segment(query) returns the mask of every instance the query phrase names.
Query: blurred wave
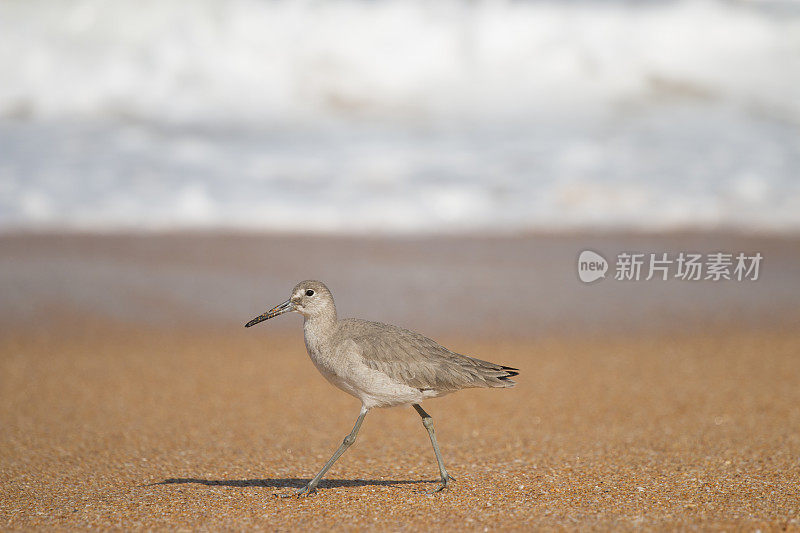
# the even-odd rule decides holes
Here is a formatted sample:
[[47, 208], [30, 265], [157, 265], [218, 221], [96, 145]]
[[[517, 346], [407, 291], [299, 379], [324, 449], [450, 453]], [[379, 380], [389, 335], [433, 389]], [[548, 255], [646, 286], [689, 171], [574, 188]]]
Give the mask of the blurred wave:
[[800, 229], [800, 25], [800, 8], [796, 3], [696, 1], [666, 2], [359, 1], [65, 0], [7, 0], [0, 3], [0, 221], [0, 228], [141, 228], [214, 227], [330, 231], [457, 231], [609, 226], [636, 227], [726, 226], [774, 229]]
[[318, 114], [372, 114], [380, 116], [424, 117], [441, 116], [506, 118], [524, 113], [558, 111], [571, 114], [573, 106], [622, 105], [657, 99], [723, 100], [788, 114], [796, 120], [800, 113], [797, 89], [800, 83], [800, 8], [788, 13], [769, 4], [705, 2], [656, 3], [459, 1], [431, 2], [401, 0], [312, 2], [139, 0], [65, 0], [6, 0], [0, 4], [0, 78], [0, 113], [6, 116], [120, 116], [159, 121], [318, 119]]

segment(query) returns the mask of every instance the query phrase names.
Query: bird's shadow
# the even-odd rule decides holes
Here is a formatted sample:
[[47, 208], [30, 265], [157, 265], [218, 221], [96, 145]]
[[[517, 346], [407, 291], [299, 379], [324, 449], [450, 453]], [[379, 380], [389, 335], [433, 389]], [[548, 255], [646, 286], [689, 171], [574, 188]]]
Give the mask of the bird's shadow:
[[[246, 487], [264, 487], [277, 489], [294, 488], [298, 489], [306, 485], [310, 479], [296, 478], [243, 479], [239, 480], [213, 480], [197, 478], [169, 478], [159, 482], [153, 483], [147, 486], [181, 484], [196, 484], [208, 486], [215, 486], [239, 488]], [[436, 483], [438, 480], [386, 480], [364, 479], [323, 479], [320, 483], [319, 488], [353, 487], [407, 485]]]

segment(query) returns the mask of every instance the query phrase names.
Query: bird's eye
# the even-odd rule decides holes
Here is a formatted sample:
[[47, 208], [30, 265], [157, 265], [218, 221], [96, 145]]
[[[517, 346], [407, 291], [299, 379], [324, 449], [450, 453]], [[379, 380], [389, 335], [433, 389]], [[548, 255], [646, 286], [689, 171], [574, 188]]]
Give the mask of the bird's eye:
[[310, 289], [308, 289], [305, 294], [309, 297], [313, 296], [315, 294], [314, 290]]

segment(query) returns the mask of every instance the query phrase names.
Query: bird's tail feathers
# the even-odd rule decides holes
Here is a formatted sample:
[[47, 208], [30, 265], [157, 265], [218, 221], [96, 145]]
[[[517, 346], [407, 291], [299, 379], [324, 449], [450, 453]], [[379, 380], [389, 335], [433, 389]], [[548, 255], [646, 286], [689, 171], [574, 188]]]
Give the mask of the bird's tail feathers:
[[509, 378], [519, 375], [519, 369], [512, 367], [488, 362], [472, 358], [478, 365], [480, 375], [483, 379], [488, 387], [506, 388], [515, 386], [515, 382]]
[[519, 370], [515, 368], [504, 365], [499, 369], [505, 373], [497, 378], [502, 384], [495, 386], [506, 387], [512, 387], [517, 383], [510, 378], [519, 374]]

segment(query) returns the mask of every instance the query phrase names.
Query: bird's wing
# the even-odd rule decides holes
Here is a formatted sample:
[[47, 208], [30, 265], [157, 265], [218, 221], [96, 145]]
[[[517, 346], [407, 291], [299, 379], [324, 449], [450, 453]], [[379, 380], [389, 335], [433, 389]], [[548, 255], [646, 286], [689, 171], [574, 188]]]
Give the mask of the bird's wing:
[[511, 387], [515, 383], [508, 378], [518, 374], [517, 369], [465, 356], [448, 350], [434, 341], [420, 334], [394, 326], [380, 323], [353, 320], [343, 321], [347, 336], [354, 342], [364, 362], [369, 368], [382, 372], [394, 380], [422, 390], [451, 391], [472, 387]]

